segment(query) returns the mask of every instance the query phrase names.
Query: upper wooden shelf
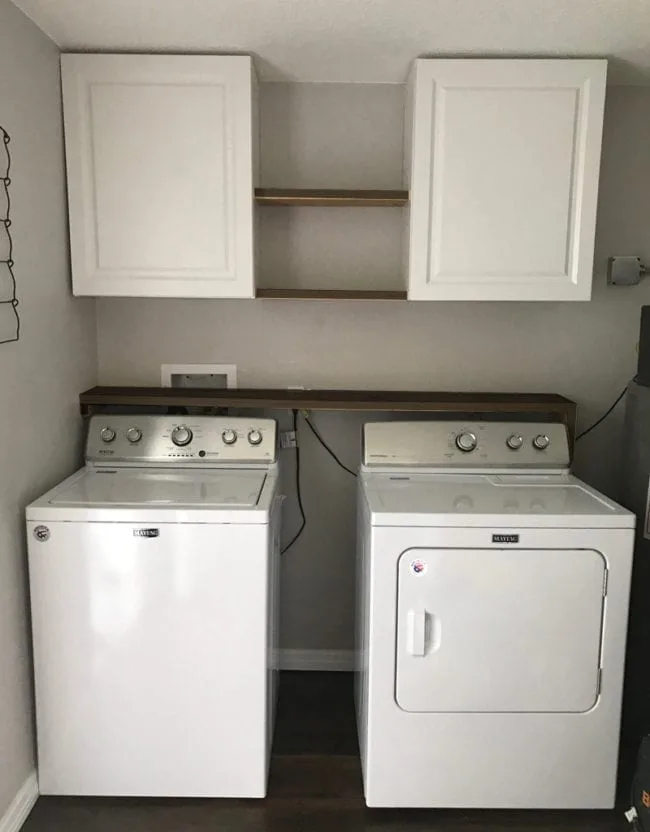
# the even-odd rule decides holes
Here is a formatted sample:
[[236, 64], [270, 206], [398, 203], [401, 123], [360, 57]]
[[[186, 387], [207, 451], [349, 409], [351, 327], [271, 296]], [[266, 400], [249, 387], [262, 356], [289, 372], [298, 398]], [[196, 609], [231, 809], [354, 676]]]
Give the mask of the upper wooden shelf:
[[255, 188], [255, 196], [256, 204], [270, 206], [310, 206], [333, 207], [397, 207], [407, 205], [410, 194], [405, 190], [358, 190], [328, 189], [297, 189]]

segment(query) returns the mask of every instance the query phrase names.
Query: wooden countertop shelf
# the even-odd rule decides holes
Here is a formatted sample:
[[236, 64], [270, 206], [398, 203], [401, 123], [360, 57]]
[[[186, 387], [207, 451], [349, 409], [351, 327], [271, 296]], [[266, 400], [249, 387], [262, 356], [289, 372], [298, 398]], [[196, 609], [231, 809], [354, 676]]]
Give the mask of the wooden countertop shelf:
[[224, 390], [146, 387], [121, 387], [97, 386], [80, 394], [80, 407], [83, 414], [88, 415], [98, 408], [125, 406], [137, 408], [160, 407], [205, 407], [267, 409], [287, 409], [383, 412], [494, 414], [500, 413], [538, 415], [546, 419], [552, 418], [567, 425], [572, 442], [574, 437], [577, 407], [576, 403], [560, 395], [552, 394], [483, 393], [415, 391], [316, 389], [293, 390], [280, 388], [228, 389]]
[[255, 188], [255, 199], [257, 204], [268, 206], [354, 207], [400, 207], [406, 205], [409, 199], [409, 193], [405, 190], [354, 190], [332, 189]]

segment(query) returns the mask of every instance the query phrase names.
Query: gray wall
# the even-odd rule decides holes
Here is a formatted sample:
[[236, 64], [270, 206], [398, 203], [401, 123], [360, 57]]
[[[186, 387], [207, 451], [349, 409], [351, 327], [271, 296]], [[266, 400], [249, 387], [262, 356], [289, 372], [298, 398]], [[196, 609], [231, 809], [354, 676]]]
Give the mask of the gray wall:
[[26, 562], [24, 542], [24, 508], [26, 503], [67, 474], [77, 465], [80, 435], [77, 399], [80, 390], [94, 383], [96, 374], [96, 342], [93, 303], [70, 298], [58, 51], [54, 44], [7, 0], [0, 0], [0, 122], [12, 137], [12, 229], [23, 338], [17, 343], [0, 345], [0, 613], [0, 818], [34, 767], [32, 719], [31, 675], [26, 592]]
[[[650, 303], [650, 281], [632, 290], [605, 286], [606, 258], [613, 254], [638, 254], [650, 261], [650, 89], [613, 87], [608, 94], [598, 225], [594, 299], [589, 303], [457, 303], [125, 300], [105, 299], [97, 301], [100, 379], [105, 384], [159, 384], [161, 363], [219, 362], [237, 364], [239, 386], [290, 385], [410, 389], [556, 392], [578, 400], [581, 425], [587, 424], [608, 406], [634, 373], [640, 304]], [[262, 86], [262, 173], [264, 185], [398, 187], [401, 180], [401, 89], [395, 86]], [[284, 559], [282, 644], [289, 648], [350, 649], [352, 642], [354, 515], [354, 480], [335, 466], [303, 428], [304, 498], [309, 520], [306, 534]], [[267, 285], [279, 285], [287, 274], [298, 275], [306, 284], [367, 285], [375, 274], [378, 287], [398, 282], [400, 210], [368, 209], [293, 209], [263, 209], [262, 271]], [[578, 446], [576, 472], [609, 493], [616, 494], [621, 417], [620, 411]], [[315, 414], [318, 425], [350, 466], [357, 463], [360, 420], [356, 415]], [[298, 523], [293, 498], [285, 515], [287, 537]]]

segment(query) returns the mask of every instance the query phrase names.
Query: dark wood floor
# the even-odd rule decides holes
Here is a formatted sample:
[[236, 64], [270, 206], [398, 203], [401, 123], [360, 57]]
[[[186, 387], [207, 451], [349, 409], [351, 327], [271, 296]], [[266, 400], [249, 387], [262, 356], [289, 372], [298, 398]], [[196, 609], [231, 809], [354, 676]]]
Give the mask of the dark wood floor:
[[351, 674], [283, 673], [268, 797], [265, 801], [241, 800], [191, 800], [40, 798], [22, 832], [222, 832], [324, 832], [331, 829], [340, 832], [470, 832], [507, 829], [511, 832], [624, 832], [629, 828], [620, 812], [547, 812], [371, 810], [364, 805], [355, 728]]

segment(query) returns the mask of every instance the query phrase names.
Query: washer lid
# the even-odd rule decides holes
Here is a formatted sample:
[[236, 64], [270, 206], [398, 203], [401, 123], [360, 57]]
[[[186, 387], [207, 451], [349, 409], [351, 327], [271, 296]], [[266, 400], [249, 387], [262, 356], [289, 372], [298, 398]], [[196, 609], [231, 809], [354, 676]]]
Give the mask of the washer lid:
[[363, 482], [374, 525], [445, 526], [471, 525], [535, 526], [584, 527], [634, 527], [634, 515], [574, 477], [564, 474], [535, 475], [517, 474], [494, 475], [468, 474], [364, 474]]
[[249, 509], [258, 505], [267, 474], [265, 471], [235, 469], [204, 471], [175, 471], [155, 469], [101, 469], [85, 471], [80, 477], [73, 478], [69, 484], [55, 490], [48, 501], [50, 506], [71, 507], [147, 507], [199, 509], [238, 508]]

